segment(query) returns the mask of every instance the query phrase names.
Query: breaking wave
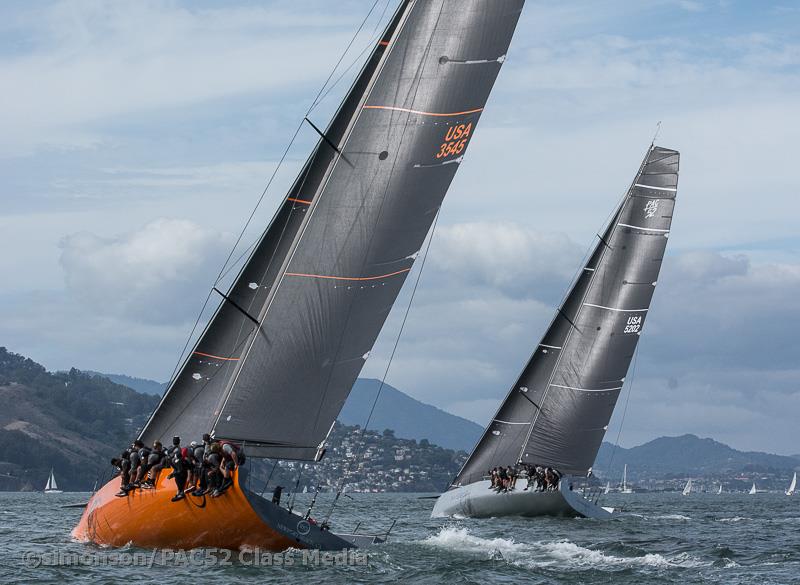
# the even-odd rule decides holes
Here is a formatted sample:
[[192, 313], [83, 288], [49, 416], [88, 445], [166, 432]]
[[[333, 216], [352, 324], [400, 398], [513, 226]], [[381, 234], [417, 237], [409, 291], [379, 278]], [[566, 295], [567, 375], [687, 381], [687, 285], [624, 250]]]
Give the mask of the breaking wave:
[[732, 523], [739, 522], [747, 520], [749, 520], [749, 518], [736, 516], [735, 517], [725, 518], [719, 518], [718, 521], [721, 522], [728, 522]]
[[513, 565], [532, 568], [556, 567], [560, 569], [583, 569], [609, 567], [627, 568], [632, 567], [681, 568], [695, 567], [705, 565], [684, 552], [669, 559], [661, 554], [649, 554], [627, 557], [613, 555], [581, 546], [568, 540], [547, 542], [519, 543], [510, 538], [484, 538], [471, 534], [467, 528], [451, 527], [444, 527], [436, 534], [421, 541], [425, 545], [478, 556], [482, 556], [490, 560], [504, 560]]
[[679, 514], [666, 514], [664, 515], [653, 516], [652, 519], [669, 520], [678, 520], [687, 521], [691, 520], [691, 517]]

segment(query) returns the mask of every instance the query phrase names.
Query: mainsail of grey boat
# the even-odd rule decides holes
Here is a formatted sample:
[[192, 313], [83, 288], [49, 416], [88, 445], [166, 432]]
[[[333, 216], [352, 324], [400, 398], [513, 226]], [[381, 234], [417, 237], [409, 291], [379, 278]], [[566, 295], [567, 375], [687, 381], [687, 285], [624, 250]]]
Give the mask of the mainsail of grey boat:
[[[221, 302], [139, 437], [146, 443], [178, 436], [185, 442], [208, 432], [215, 438], [242, 443], [248, 457], [317, 462], [324, 455], [326, 439], [413, 265], [465, 153], [508, 49], [525, 0], [403, 0], [326, 130], [309, 123], [322, 137], [230, 288], [219, 294]], [[226, 546], [344, 548], [354, 543], [277, 506], [248, 490], [242, 468], [234, 491], [241, 505], [241, 521], [233, 517], [222, 526], [208, 524], [214, 508], [232, 501], [230, 490], [197, 513], [190, 500], [165, 504], [154, 512], [159, 522], [131, 529], [133, 496], [121, 502], [101, 488], [74, 534], [99, 543], [173, 547]], [[255, 513], [262, 538], [244, 526]], [[222, 538], [219, 531], [230, 527], [230, 534]]]
[[[574, 479], [589, 475], [628, 371], [658, 279], [672, 219], [678, 179], [679, 152], [651, 145], [630, 187], [573, 284], [539, 344], [450, 488], [437, 499], [432, 516], [554, 515], [604, 517], [611, 513], [572, 489]], [[513, 490], [499, 492], [492, 488], [486, 473], [495, 466], [513, 466], [520, 470], [530, 466], [550, 467], [564, 475], [553, 491], [525, 490], [522, 477]]]

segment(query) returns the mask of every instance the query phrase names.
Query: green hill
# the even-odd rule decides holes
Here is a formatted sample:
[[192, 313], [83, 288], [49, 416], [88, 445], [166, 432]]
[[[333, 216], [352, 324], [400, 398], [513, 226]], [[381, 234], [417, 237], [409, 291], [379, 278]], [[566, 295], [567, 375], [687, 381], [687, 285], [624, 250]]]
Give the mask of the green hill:
[[54, 468], [59, 487], [66, 490], [85, 490], [91, 488], [100, 473], [109, 469], [108, 460], [130, 441], [158, 402], [158, 397], [142, 394], [104, 378], [86, 374], [74, 369], [67, 372], [48, 373], [44, 367], [31, 360], [0, 347], [0, 399], [4, 406], [0, 411], [0, 490], [40, 490], [44, 487], [50, 468]]

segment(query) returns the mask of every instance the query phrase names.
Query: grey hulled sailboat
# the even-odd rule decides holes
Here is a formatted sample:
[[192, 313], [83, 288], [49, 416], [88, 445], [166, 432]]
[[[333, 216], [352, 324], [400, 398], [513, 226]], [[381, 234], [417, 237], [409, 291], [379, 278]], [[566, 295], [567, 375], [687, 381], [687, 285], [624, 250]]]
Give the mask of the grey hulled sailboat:
[[[677, 188], [679, 155], [676, 151], [651, 145], [633, 182], [530, 359], [447, 492], [439, 497], [432, 512], [434, 516], [564, 515], [602, 517], [611, 513], [571, 490], [572, 478], [589, 474], [627, 374], [655, 289], [670, 229]], [[548, 466], [565, 474], [556, 491], [524, 490], [521, 479], [513, 491], [498, 493], [490, 487], [486, 471], [496, 466], [523, 466], [528, 465]]]

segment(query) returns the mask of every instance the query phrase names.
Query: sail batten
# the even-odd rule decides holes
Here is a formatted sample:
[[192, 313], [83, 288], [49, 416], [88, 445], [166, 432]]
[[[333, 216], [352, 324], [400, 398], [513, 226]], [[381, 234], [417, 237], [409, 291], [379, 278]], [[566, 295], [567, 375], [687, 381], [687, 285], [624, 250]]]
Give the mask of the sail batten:
[[[250, 454], [291, 459], [314, 459], [350, 391], [415, 260], [457, 168], [468, 146], [502, 63], [496, 56], [506, 54], [524, 0], [407, 0], [403, 1], [324, 135], [303, 168], [283, 204], [227, 295], [257, 320], [255, 324], [227, 303], [222, 304], [142, 435], [149, 440], [176, 435], [194, 436], [211, 429], [215, 437], [246, 441]], [[467, 66], [449, 59], [474, 60], [489, 54], [496, 58]]]
[[[651, 146], [626, 195], [618, 205], [587, 261], [580, 271], [542, 339], [494, 418], [504, 420], [529, 420], [528, 428], [500, 428], [491, 423], [452, 485], [464, 485], [478, 480], [489, 468], [499, 465], [514, 465], [520, 462], [554, 467], [565, 473], [584, 474], [589, 471], [606, 430], [637, 344], [656, 284], [670, 227], [676, 191], [679, 155], [676, 151]], [[636, 197], [642, 191], [659, 194], [655, 199]]]

